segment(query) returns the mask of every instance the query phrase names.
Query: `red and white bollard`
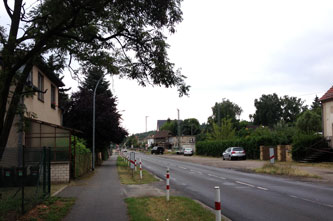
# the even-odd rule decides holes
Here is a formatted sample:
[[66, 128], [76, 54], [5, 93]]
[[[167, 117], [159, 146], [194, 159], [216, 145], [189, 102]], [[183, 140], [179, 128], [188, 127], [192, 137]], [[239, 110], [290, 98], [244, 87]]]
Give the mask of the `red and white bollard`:
[[137, 171], [137, 167], [136, 158], [134, 163], [135, 171]]
[[170, 180], [169, 168], [167, 168], [166, 177], [166, 200], [169, 201], [170, 195], [170, 183], [169, 178]]
[[216, 221], [221, 221], [221, 207], [220, 192], [220, 188], [219, 186], [215, 186], [215, 205], [216, 217]]
[[142, 179], [142, 161], [140, 157], [140, 163], [139, 161], [140, 167], [140, 179]]
[[273, 164], [275, 163], [275, 157], [274, 148], [269, 148], [270, 159], [270, 163]]

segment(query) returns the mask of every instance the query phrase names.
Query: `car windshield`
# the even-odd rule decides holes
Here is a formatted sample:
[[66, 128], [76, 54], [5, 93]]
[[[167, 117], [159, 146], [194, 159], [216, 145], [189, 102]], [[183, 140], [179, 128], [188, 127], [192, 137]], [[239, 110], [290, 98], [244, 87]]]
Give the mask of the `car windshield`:
[[243, 151], [243, 148], [239, 147], [235, 147], [237, 148], [233, 148], [233, 151]]

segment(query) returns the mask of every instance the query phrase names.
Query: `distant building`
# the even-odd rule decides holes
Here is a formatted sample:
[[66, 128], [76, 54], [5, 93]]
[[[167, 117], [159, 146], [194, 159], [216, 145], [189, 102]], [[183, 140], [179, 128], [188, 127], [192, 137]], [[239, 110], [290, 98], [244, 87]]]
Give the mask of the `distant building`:
[[157, 123], [157, 129], [155, 130], [160, 131], [160, 128], [168, 121], [166, 120], [158, 120]]
[[322, 104], [322, 115], [323, 133], [324, 137], [329, 141], [329, 145], [333, 148], [333, 123], [333, 85], [320, 99], [320, 100]]
[[[196, 141], [195, 136], [190, 136], [192, 135], [185, 136], [185, 135], [180, 137], [180, 147], [183, 148], [192, 148], [192, 149], [195, 153], [196, 147], [195, 145]], [[178, 143], [178, 138], [177, 136], [173, 136], [169, 138], [169, 142], [172, 146], [172, 148], [176, 148]]]

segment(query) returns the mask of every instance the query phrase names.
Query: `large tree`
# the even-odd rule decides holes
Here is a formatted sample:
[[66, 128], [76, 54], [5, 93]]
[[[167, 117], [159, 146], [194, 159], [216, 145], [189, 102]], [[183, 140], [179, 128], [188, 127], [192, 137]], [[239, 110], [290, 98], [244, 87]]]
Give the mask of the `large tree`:
[[285, 96], [280, 98], [282, 107], [282, 111], [281, 115], [282, 119], [285, 123], [295, 123], [297, 118], [297, 117], [308, 107], [304, 106], [304, 101], [299, 98], [295, 97], [290, 97], [286, 95]]
[[[105, 74], [100, 70], [93, 68], [87, 72], [86, 78], [79, 91], [73, 94], [65, 106], [64, 117], [63, 116], [64, 125], [82, 131], [83, 138], [87, 140], [88, 147], [92, 148], [92, 135], [93, 95], [93, 91], [98, 80]], [[123, 129], [120, 125], [121, 116], [117, 110], [116, 98], [113, 97], [111, 92], [108, 88], [109, 84], [102, 78], [100, 85], [96, 91], [96, 114], [95, 112], [96, 120], [96, 150], [99, 151], [109, 147], [110, 142], [120, 144], [127, 135], [127, 131]]]
[[[4, 0], [3, 4], [10, 20], [9, 29], [0, 26], [0, 42], [2, 66], [0, 73], [0, 160], [2, 157], [24, 85], [30, 71], [38, 56], [45, 58], [52, 54], [55, 58], [68, 67], [76, 61], [84, 68], [96, 66], [103, 68], [108, 73], [131, 79], [135, 79], [143, 86], [147, 84], [163, 85], [167, 87], [177, 86], [179, 91], [180, 95], [187, 94], [189, 87], [184, 82], [185, 77], [175, 70], [174, 64], [168, 60], [167, 51], [168, 46], [164, 32], [168, 31], [174, 33], [176, 24], [182, 20], [181, 0], [157, 0], [153, 1], [125, 0], [50, 0], [27, 2], [20, 0], [13, 1], [13, 5], [8, 4], [8, 0]], [[15, 85], [15, 90], [10, 94], [11, 85]], [[9, 104], [8, 110], [5, 109], [8, 102]]]
[[194, 118], [188, 118], [190, 119], [185, 119], [182, 123], [182, 134], [185, 135], [196, 135], [200, 133], [200, 124], [198, 120]]
[[282, 110], [282, 104], [280, 99], [277, 94], [273, 93], [275, 94], [262, 95], [259, 99], [255, 99], [254, 104], [256, 108], [256, 112], [253, 116], [254, 124], [257, 125], [273, 126], [274, 125], [281, 120]]
[[242, 112], [242, 108], [236, 104], [227, 99], [225, 100], [224, 100], [220, 103], [215, 103], [215, 104], [212, 108], [212, 112], [213, 112], [212, 116], [209, 117], [208, 122], [212, 123], [213, 122], [221, 125], [222, 119], [231, 119], [233, 123], [235, 123]]

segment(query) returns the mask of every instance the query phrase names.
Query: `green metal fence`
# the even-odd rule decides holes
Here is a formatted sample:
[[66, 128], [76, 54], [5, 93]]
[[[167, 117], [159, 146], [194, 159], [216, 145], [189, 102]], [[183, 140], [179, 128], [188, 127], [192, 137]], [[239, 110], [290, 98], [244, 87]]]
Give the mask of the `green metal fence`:
[[18, 148], [13, 148], [7, 147], [4, 153], [3, 157], [0, 161], [0, 220], [15, 220], [21, 214], [29, 210], [42, 201], [50, 195], [50, 189], [51, 185], [50, 180], [50, 174], [51, 170], [50, 165], [51, 152], [50, 148], [23, 148], [23, 151], [18, 151]]

